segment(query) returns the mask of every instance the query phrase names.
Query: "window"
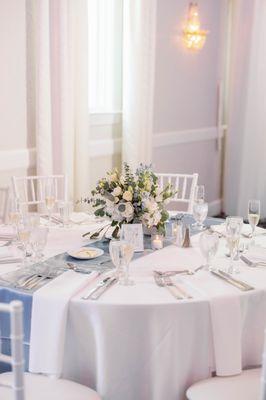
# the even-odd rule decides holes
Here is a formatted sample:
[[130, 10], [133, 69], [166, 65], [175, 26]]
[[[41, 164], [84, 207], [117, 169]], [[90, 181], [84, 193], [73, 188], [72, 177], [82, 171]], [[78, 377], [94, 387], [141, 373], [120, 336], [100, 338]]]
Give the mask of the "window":
[[88, 88], [89, 92], [89, 109], [90, 113], [114, 113], [121, 112], [122, 106], [122, 41], [123, 19], [123, 0], [88, 0], [89, 45], [89, 84]]

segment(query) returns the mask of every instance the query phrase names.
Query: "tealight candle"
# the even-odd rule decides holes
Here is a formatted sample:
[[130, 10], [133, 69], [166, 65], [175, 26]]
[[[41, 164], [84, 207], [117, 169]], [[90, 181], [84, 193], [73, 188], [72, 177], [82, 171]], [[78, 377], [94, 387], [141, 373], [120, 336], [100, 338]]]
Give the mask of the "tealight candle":
[[163, 248], [163, 241], [162, 236], [158, 235], [154, 235], [152, 238], [151, 242], [152, 246], [153, 251], [154, 250], [158, 250]]

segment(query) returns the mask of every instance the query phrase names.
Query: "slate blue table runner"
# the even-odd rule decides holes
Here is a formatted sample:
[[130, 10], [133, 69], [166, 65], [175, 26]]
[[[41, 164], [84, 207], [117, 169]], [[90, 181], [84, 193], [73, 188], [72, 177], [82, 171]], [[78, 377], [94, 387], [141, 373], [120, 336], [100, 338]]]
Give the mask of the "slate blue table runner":
[[[7, 303], [11, 302], [13, 300], [19, 300], [23, 302], [24, 310], [23, 323], [24, 321], [24, 346], [25, 370], [28, 370], [29, 360], [30, 337], [31, 323], [32, 295], [34, 293], [29, 293], [13, 288], [0, 286], [0, 302]], [[66, 262], [70, 262], [88, 267], [91, 265], [92, 269], [95, 270], [95, 265], [98, 260], [106, 258], [109, 253], [109, 240], [102, 240], [89, 245], [100, 248], [106, 253], [95, 261], [95, 260], [75, 260], [66, 253], [62, 253], [46, 260], [45, 263], [51, 267], [55, 266], [58, 268], [62, 267]], [[10, 330], [9, 315], [0, 312], [0, 334], [1, 352], [8, 355], [11, 355], [10, 342]], [[224, 220], [215, 218], [207, 218], [204, 225], [208, 226], [224, 222]], [[189, 215], [185, 215], [183, 220], [189, 227], [194, 221], [193, 217]], [[7, 364], [0, 363], [0, 373], [10, 370], [10, 368]], [[100, 266], [101, 270], [106, 268], [106, 270], [112, 268], [112, 262], [110, 261]], [[145, 249], [150, 249], [150, 238], [144, 237], [144, 245]], [[135, 253], [134, 258], [141, 257], [146, 254], [141, 253]], [[192, 235], [198, 233], [196, 230], [191, 230]], [[166, 246], [172, 243], [169, 242], [165, 241], [164, 244]]]

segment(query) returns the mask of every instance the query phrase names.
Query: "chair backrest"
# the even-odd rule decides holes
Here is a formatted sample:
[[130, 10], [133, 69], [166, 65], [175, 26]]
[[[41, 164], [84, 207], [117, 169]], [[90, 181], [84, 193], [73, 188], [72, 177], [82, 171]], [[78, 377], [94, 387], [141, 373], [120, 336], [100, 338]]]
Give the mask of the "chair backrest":
[[157, 176], [159, 180], [159, 187], [162, 188], [166, 186], [166, 185], [170, 183], [175, 191], [177, 192], [171, 201], [171, 203], [182, 203], [187, 205], [187, 209], [181, 212], [187, 214], [192, 214], [193, 210], [193, 206], [195, 190], [198, 180], [198, 174], [196, 173], [189, 175], [190, 174], [157, 173]]
[[1, 223], [5, 223], [7, 222], [8, 208], [9, 190], [9, 187], [0, 187], [0, 221]]
[[18, 198], [21, 206], [39, 205], [45, 203], [45, 185], [48, 180], [53, 181], [55, 188], [55, 196], [57, 200], [67, 200], [67, 177], [64, 175], [50, 175], [48, 176], [24, 176], [20, 177], [14, 176], [12, 178], [12, 182], [13, 186], [14, 196]]
[[13, 373], [13, 383], [12, 388], [14, 392], [14, 400], [24, 400], [24, 366], [23, 343], [23, 305], [21, 301], [12, 301], [10, 304], [0, 303], [0, 312], [10, 313], [11, 335], [11, 356], [0, 353], [0, 361], [11, 365]]

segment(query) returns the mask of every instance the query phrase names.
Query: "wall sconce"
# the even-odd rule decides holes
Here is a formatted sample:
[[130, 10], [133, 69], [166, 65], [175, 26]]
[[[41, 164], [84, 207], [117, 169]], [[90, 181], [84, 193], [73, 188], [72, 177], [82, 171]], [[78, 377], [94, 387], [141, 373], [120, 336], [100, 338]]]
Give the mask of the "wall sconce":
[[208, 31], [200, 29], [200, 23], [197, 3], [189, 3], [188, 15], [187, 20], [183, 29], [183, 41], [185, 46], [189, 49], [194, 50], [198, 50], [202, 49], [205, 43]]

